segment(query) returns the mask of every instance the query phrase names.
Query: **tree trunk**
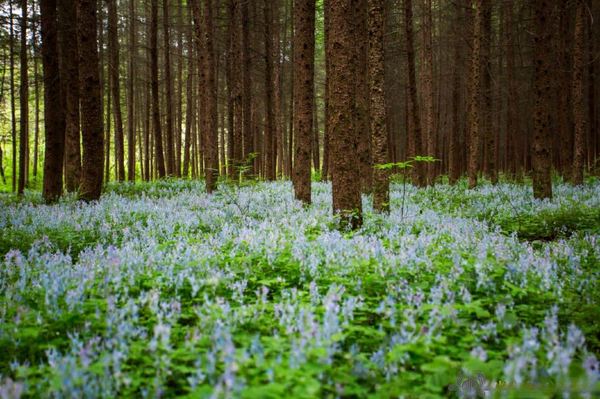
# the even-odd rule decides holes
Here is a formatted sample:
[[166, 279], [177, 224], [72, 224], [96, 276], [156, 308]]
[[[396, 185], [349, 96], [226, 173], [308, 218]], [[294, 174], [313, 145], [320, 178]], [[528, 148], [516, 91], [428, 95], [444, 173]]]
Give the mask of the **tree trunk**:
[[356, 129], [355, 79], [358, 61], [358, 56], [355, 46], [355, 13], [353, 0], [329, 0], [329, 11], [331, 19], [328, 52], [326, 56], [330, 58], [330, 109], [332, 122], [330, 136], [332, 171], [333, 210], [340, 218], [341, 227], [356, 229], [362, 224], [362, 207], [361, 198], [360, 175], [359, 167], [356, 162], [358, 155], [357, 147], [358, 141], [358, 135]]
[[125, 181], [124, 154], [124, 137], [121, 108], [120, 75], [120, 55], [118, 35], [116, 0], [107, 0], [108, 12], [108, 33], [109, 55], [110, 60], [109, 64], [109, 76], [111, 87], [115, 141], [115, 176], [118, 181]]
[[[374, 165], [379, 165], [387, 163], [389, 158], [389, 148], [386, 119], [384, 59], [384, 32], [385, 28], [384, 5], [384, 0], [369, 0], [368, 5], [368, 61], [370, 104], [370, 125], [371, 147]], [[389, 177], [386, 170], [375, 168], [373, 176], [373, 206], [376, 211], [389, 211]]]
[[[433, 71], [433, 62], [432, 19], [431, 0], [424, 0], [424, 20], [423, 29], [424, 55], [423, 83], [424, 113], [423, 136], [426, 140], [425, 151], [427, 155], [436, 157], [436, 140], [434, 128], [435, 124], [434, 118], [434, 94]], [[426, 168], [427, 172], [427, 184], [433, 184], [435, 176], [435, 163], [429, 163]]]
[[264, 141], [265, 163], [265, 179], [269, 181], [275, 180], [276, 174], [276, 155], [274, 151], [275, 133], [274, 109], [273, 54], [273, 44], [272, 27], [273, 23], [272, 0], [264, 0], [263, 6], [264, 26], [265, 64], [265, 118]]
[[18, 194], [23, 196], [27, 178], [27, 171], [29, 132], [29, 108], [28, 106], [29, 100], [27, 42], [27, 0], [21, 0], [21, 37], [20, 60], [20, 127], [19, 150], [19, 171]]
[[585, 54], [585, 30], [586, 6], [583, 0], [577, 0], [575, 27], [574, 37], [572, 91], [572, 107], [574, 126], [574, 152], [572, 176], [572, 184], [579, 185], [583, 184], [584, 161], [585, 151], [585, 139], [586, 135], [585, 126], [585, 104], [584, 81], [585, 62], [584, 58]]
[[206, 151], [205, 156], [206, 161], [205, 170], [206, 188], [208, 193], [212, 193], [216, 189], [216, 185], [219, 173], [218, 156], [217, 108], [217, 91], [215, 75], [214, 29], [213, 28], [213, 6], [211, 0], [205, 0], [204, 5], [204, 42], [203, 49], [206, 53], [205, 64], [200, 67], [204, 69], [205, 79], [204, 78], [205, 111], [206, 122], [205, 129], [205, 147]]
[[475, 16], [473, 29], [471, 63], [469, 90], [469, 111], [468, 115], [469, 121], [469, 133], [468, 137], [469, 141], [468, 150], [468, 166], [469, 188], [476, 188], [480, 162], [481, 106], [481, 73], [482, 59], [481, 55], [484, 3], [487, 0], [472, 0], [475, 7]]
[[293, 70], [294, 76], [294, 121], [295, 143], [293, 174], [293, 181], [296, 198], [306, 204], [311, 204], [311, 151], [313, 128], [314, 77], [315, 25], [315, 0], [300, 1], [296, 0], [294, 4], [294, 57], [294, 66]]
[[15, 37], [13, 17], [14, 19], [12, 4], [12, 0], [9, 0], [9, 59], [10, 81], [10, 100], [11, 122], [12, 156], [12, 191], [16, 193], [17, 185], [17, 134], [16, 119], [15, 88], [14, 63], [15, 65], [14, 56], [15, 52], [14, 45]]
[[152, 122], [154, 133], [155, 160], [157, 173], [159, 178], [163, 178], [166, 176], [164, 155], [162, 141], [162, 133], [160, 117], [159, 100], [158, 62], [158, 47], [157, 43], [158, 29], [158, 0], [151, 0], [150, 40], [150, 62], [151, 74], [150, 78], [151, 82], [152, 102]]
[[254, 169], [254, 163], [248, 160], [251, 154], [259, 149], [254, 149], [254, 140], [252, 124], [252, 63], [250, 51], [250, 23], [249, 6], [248, 1], [242, 1], [240, 5], [241, 9], [242, 42], [241, 53], [241, 58], [243, 67], [242, 76], [242, 96], [243, 118], [242, 124], [243, 128], [243, 151], [242, 156], [247, 163], [249, 176], [259, 172]]
[[61, 104], [61, 88], [59, 76], [58, 43], [57, 37], [58, 33], [56, 9], [56, 0], [40, 0], [41, 22], [43, 76], [44, 88], [44, 105], [45, 145], [43, 195], [46, 202], [54, 202], [62, 195], [62, 175], [64, 151], [64, 130], [65, 126], [64, 111]]
[[371, 144], [369, 114], [369, 89], [367, 73], [368, 44], [367, 7], [367, 0], [354, 0], [354, 32], [355, 36], [354, 47], [357, 53], [357, 68], [355, 73], [354, 83], [356, 87], [355, 92], [356, 132], [358, 136], [357, 148], [358, 154], [357, 161], [359, 165], [360, 180], [361, 192], [366, 193], [371, 192], [373, 175], [370, 146]]
[[170, 52], [169, 0], [163, 0], [163, 28], [164, 50], [164, 66], [165, 94], [166, 98], [165, 102], [166, 110], [166, 153], [167, 161], [166, 169], [168, 176], [176, 176], [174, 146], [173, 119], [173, 105], [172, 84]]
[[81, 92], [86, 94], [81, 99], [81, 112], [83, 147], [81, 198], [85, 200], [96, 200], [100, 198], [102, 188], [103, 154], [103, 139], [102, 104], [97, 41], [97, 13], [96, 2], [92, 0], [78, 0], [78, 32], [79, 46], [79, 71]]
[[534, 10], [534, 63], [535, 67], [534, 74], [534, 128], [532, 144], [533, 190], [535, 198], [552, 198], [551, 166], [551, 116], [549, 107], [552, 85], [550, 72], [553, 67], [550, 57], [552, 48], [550, 39], [552, 35], [551, 6], [552, 2], [548, 0], [535, 0], [533, 4]]
[[483, 76], [483, 126], [486, 149], [486, 158], [485, 162], [488, 175], [493, 185], [497, 183], [496, 146], [496, 132], [494, 132], [492, 121], [492, 90], [491, 63], [490, 59], [491, 55], [492, 35], [491, 20], [492, 12], [491, 0], [482, 0], [482, 9], [482, 30], [483, 28], [482, 37], [481, 66]]
[[135, 0], [129, 0], [129, 53], [128, 88], [128, 130], [127, 134], [128, 148], [128, 173], [127, 177], [129, 181], [134, 182], [136, 177], [136, 151], [135, 110], [135, 97], [134, 93], [135, 81], [135, 66], [137, 49], [136, 36], [137, 38], [136, 24]]
[[[409, 107], [408, 111], [411, 125], [408, 133], [409, 143], [409, 157], [413, 157], [417, 155], [422, 155], [422, 134], [419, 107], [417, 96], [417, 89], [415, 61], [412, 0], [404, 0], [404, 21], [405, 27], [406, 55], [408, 75]], [[413, 176], [414, 182], [417, 186], [423, 186], [425, 181], [425, 175], [424, 177], [425, 168], [421, 165], [417, 163], [415, 167]]]

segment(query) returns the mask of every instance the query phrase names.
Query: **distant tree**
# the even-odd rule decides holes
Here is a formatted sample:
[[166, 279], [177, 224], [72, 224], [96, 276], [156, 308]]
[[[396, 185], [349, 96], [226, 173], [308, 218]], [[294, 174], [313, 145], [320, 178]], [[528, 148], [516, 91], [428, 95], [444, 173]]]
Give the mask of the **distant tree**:
[[468, 112], [469, 124], [468, 167], [469, 188], [473, 188], [477, 186], [478, 175], [480, 163], [481, 127], [481, 85], [482, 59], [481, 55], [484, 6], [485, 0], [473, 0], [473, 4], [475, 8], [475, 16], [473, 25], [471, 63], [469, 89], [469, 103]]
[[550, 104], [552, 84], [551, 78], [552, 60], [550, 59], [552, 47], [551, 37], [552, 33], [552, 2], [548, 0], [533, 0], [534, 29], [534, 97], [535, 101], [534, 110], [534, 121], [532, 147], [533, 184], [534, 198], [552, 198], [551, 166], [551, 136], [552, 128], [551, 123]]
[[20, 58], [20, 120], [19, 155], [19, 171], [18, 194], [22, 195], [26, 186], [28, 170], [27, 163], [28, 165], [29, 123], [29, 97], [28, 72], [27, 25], [28, 17], [27, 0], [21, 0], [21, 35]]
[[[404, 23], [405, 33], [406, 55], [408, 75], [408, 86], [409, 98], [407, 99], [409, 107], [408, 112], [410, 121], [408, 136], [409, 149], [408, 150], [409, 156], [422, 155], [422, 133], [417, 88], [415, 60], [414, 41], [414, 36], [412, 0], [404, 0]], [[424, 168], [417, 164], [415, 167], [413, 176], [415, 185], [423, 186], [425, 182]]]
[[585, 151], [585, 141], [586, 137], [585, 124], [586, 120], [585, 109], [585, 94], [584, 83], [585, 61], [585, 33], [586, 5], [584, 0], [576, 0], [576, 13], [574, 34], [572, 92], [572, 108], [574, 124], [574, 152], [572, 172], [572, 180], [574, 184], [579, 185], [583, 184], [583, 175]]
[[100, 199], [103, 179], [103, 135], [102, 104], [97, 34], [97, 6], [95, 0], [78, 0], [78, 27], [80, 88], [85, 95], [81, 97], [81, 112], [83, 147], [81, 198], [88, 201]]
[[164, 56], [164, 70], [166, 119], [166, 156], [167, 158], [166, 171], [169, 176], [174, 176], [178, 175], [176, 170], [174, 143], [173, 110], [173, 96], [171, 66], [171, 59], [170, 52], [171, 44], [170, 33], [169, 0], [163, 0], [163, 38], [165, 51], [163, 52]]
[[152, 103], [152, 125], [154, 133], [154, 143], [155, 155], [154, 160], [159, 179], [166, 177], [165, 163], [163, 149], [163, 143], [159, 104], [158, 58], [158, 0], [151, 0], [150, 36], [150, 75]]

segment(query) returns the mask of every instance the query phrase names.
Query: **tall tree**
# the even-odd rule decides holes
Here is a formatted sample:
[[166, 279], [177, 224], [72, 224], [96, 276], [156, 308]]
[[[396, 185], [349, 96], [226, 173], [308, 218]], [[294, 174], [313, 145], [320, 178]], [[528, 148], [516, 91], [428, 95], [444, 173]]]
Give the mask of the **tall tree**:
[[311, 201], [311, 150], [313, 130], [314, 72], [315, 30], [315, 0], [294, 0], [294, 34], [293, 38], [294, 58], [294, 110], [293, 114], [294, 120], [295, 144], [293, 174], [293, 180], [296, 198], [308, 205]]
[[14, 44], [15, 39], [13, 7], [12, 0], [9, 0], [9, 60], [10, 82], [10, 98], [11, 120], [12, 155], [12, 191], [15, 192], [17, 188], [17, 137], [16, 116], [15, 93], [15, 80], [14, 53], [15, 55]]
[[[384, 32], [385, 28], [384, 0], [368, 0], [368, 61], [370, 104], [370, 128], [372, 159], [374, 165], [386, 164], [389, 159], [389, 147], [386, 120], [386, 109], [384, 89], [385, 85], [384, 64]], [[389, 188], [388, 173], [383, 169], [375, 168], [373, 178], [373, 205], [375, 210], [382, 211], [389, 211]]]
[[135, 0], [129, 0], [129, 53], [128, 76], [128, 86], [127, 90], [128, 94], [128, 127], [127, 131], [128, 151], [128, 172], [127, 177], [129, 181], [135, 181], [136, 173], [136, 160], [135, 151], [136, 147], [135, 122], [135, 98], [134, 91], [136, 76], [135, 68], [137, 47], [136, 16]]
[[115, 148], [115, 176], [118, 181], [125, 181], [124, 152], [124, 136], [121, 106], [120, 73], [120, 54], [118, 33], [117, 0], [107, 0], [108, 16], [108, 33], [109, 55], [110, 60], [109, 64], [109, 76], [111, 89], [114, 120]]
[[21, 0], [21, 37], [20, 60], [20, 126], [19, 149], [19, 171], [18, 194], [23, 195], [27, 179], [28, 146], [29, 138], [29, 106], [28, 108], [29, 98], [27, 42], [27, 23], [28, 19], [27, 0]]
[[574, 129], [574, 151], [572, 175], [572, 180], [574, 184], [579, 185], [583, 184], [583, 176], [585, 149], [585, 140], [586, 136], [585, 125], [586, 118], [585, 111], [585, 93], [584, 89], [585, 55], [585, 31], [586, 5], [584, 0], [576, 0], [576, 14], [574, 35], [572, 91]]
[[152, 125], [154, 133], [154, 141], [155, 157], [154, 159], [159, 179], [166, 176], [163, 148], [163, 142], [160, 115], [159, 102], [158, 60], [158, 0], [151, 0], [150, 36], [150, 75], [152, 103]]
[[264, 27], [265, 69], [265, 127], [264, 134], [265, 168], [265, 180], [275, 180], [276, 164], [276, 155], [274, 145], [275, 140], [274, 89], [273, 73], [274, 69], [273, 52], [273, 36], [272, 32], [273, 28], [273, 9], [272, 0], [264, 0], [263, 5]]
[[483, 97], [483, 127], [486, 149], [486, 157], [485, 164], [488, 176], [493, 184], [497, 183], [497, 168], [496, 159], [497, 155], [496, 136], [492, 122], [492, 78], [491, 74], [492, 70], [491, 58], [492, 38], [492, 7], [491, 0], [482, 0], [482, 9], [482, 35], [481, 68], [483, 76], [483, 89], [482, 93]]
[[551, 117], [549, 105], [552, 87], [551, 76], [552, 62], [550, 58], [552, 47], [551, 37], [552, 33], [552, 21], [551, 16], [552, 8], [550, 0], [533, 0], [534, 28], [534, 97], [535, 101], [534, 110], [534, 119], [532, 147], [533, 184], [534, 198], [552, 198], [551, 168]]
[[65, 114], [65, 183], [67, 191], [72, 192], [78, 190], [81, 180], [81, 149], [80, 120], [79, 76], [78, 65], [77, 20], [76, 3], [72, 0], [58, 0], [59, 38], [60, 57], [60, 77], [62, 85]]
[[100, 198], [103, 178], [103, 136], [102, 103], [97, 34], [97, 6], [95, 0], [78, 0], [78, 29], [80, 89], [87, 95], [81, 97], [81, 112], [83, 147], [81, 198], [85, 200], [96, 200]]
[[480, 162], [481, 122], [481, 73], [482, 59], [481, 55], [482, 39], [484, 4], [485, 0], [473, 0], [473, 4], [475, 8], [475, 14], [472, 39], [472, 47], [470, 77], [469, 88], [469, 104], [468, 111], [469, 125], [468, 166], [469, 188], [476, 188]]
[[173, 109], [173, 102], [171, 66], [170, 47], [171, 43], [170, 36], [169, 0], [163, 0], [163, 30], [164, 50], [164, 71], [165, 91], [166, 101], [165, 99], [166, 115], [166, 138], [167, 174], [170, 176], [176, 176], [174, 145]]
[[43, 76], [44, 88], [44, 103], [45, 147], [43, 193], [46, 202], [55, 202], [62, 195], [62, 174], [64, 151], [64, 131], [65, 125], [64, 112], [61, 103], [61, 86], [59, 76], [57, 9], [55, 0], [40, 0], [41, 24]]
[[[412, 0], [404, 0], [404, 21], [406, 49], [406, 55], [408, 75], [408, 83], [409, 99], [408, 97], [410, 130], [408, 134], [409, 148], [409, 156], [422, 155], [422, 133], [417, 90], [414, 43], [414, 36]], [[425, 183], [424, 169], [420, 165], [416, 165], [413, 177], [414, 183], [420, 187]]]
[[[241, 13], [241, 38], [242, 42], [241, 49], [242, 73], [242, 95], [243, 119], [242, 123], [243, 131], [243, 143], [240, 142], [240, 146], [243, 144], [243, 156], [248, 162], [248, 157], [255, 151], [254, 144], [254, 136], [252, 126], [252, 61], [251, 52], [250, 14], [248, 1], [240, 0]], [[250, 174], [258, 173], [253, 169], [253, 163], [250, 161], [248, 170]]]
[[354, 32], [355, 36], [354, 47], [357, 53], [357, 64], [354, 81], [356, 86], [355, 94], [356, 130], [358, 137], [357, 147], [358, 155], [357, 161], [359, 165], [361, 191], [366, 193], [371, 191], [373, 174], [371, 156], [371, 142], [369, 122], [369, 90], [367, 72], [368, 42], [367, 38], [368, 34], [367, 17], [367, 0], [354, 0], [355, 14], [353, 19], [355, 24]]
[[[423, 37], [423, 59], [424, 63], [423, 74], [423, 98], [424, 112], [423, 135], [426, 141], [424, 146], [426, 154], [430, 156], [436, 156], [436, 147], [435, 126], [434, 103], [434, 84], [433, 47], [432, 28], [433, 30], [432, 11], [432, 4], [431, 0], [423, 0], [424, 16], [424, 21], [422, 29]], [[435, 164], [430, 162], [427, 166], [427, 183], [432, 184], [435, 177]]]
[[330, 34], [328, 38], [331, 42], [327, 47], [329, 51], [326, 56], [330, 58], [330, 98], [331, 126], [330, 137], [332, 173], [333, 209], [335, 214], [339, 215], [342, 228], [358, 228], [362, 223], [361, 186], [356, 183], [360, 181], [359, 169], [356, 160], [358, 155], [357, 146], [358, 136], [356, 130], [355, 84], [354, 80], [357, 67], [357, 52], [355, 48], [355, 41], [354, 0], [329, 0]]

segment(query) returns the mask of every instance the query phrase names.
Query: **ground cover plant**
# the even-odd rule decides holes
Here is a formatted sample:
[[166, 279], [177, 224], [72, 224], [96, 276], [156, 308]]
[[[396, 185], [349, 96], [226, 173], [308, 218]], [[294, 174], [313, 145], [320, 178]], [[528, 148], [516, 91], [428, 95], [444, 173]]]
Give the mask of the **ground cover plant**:
[[35, 193], [22, 200], [0, 199], [0, 397], [187, 397], [302, 398], [495, 396], [502, 397], [593, 397], [600, 394], [598, 359], [600, 355], [600, 181], [577, 187], [557, 183], [554, 200], [532, 200], [530, 187], [513, 184], [485, 185], [466, 191], [466, 182], [420, 189], [393, 184], [389, 216], [371, 212], [371, 199], [363, 195], [364, 226], [355, 232], [339, 231], [331, 210], [331, 186], [326, 183], [313, 183], [313, 205], [306, 207], [295, 200], [290, 182], [262, 183], [241, 187], [223, 183], [214, 195], [207, 195], [200, 181], [164, 181], [153, 183], [110, 185], [100, 201], [86, 204], [68, 196], [55, 205], [43, 205]]

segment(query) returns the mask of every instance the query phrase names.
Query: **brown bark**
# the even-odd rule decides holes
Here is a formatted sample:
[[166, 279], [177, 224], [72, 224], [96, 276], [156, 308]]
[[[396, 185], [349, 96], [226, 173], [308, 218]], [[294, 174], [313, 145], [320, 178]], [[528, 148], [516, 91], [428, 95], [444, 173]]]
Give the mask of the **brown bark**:
[[315, 21], [315, 0], [300, 1], [296, 0], [294, 4], [294, 100], [294, 124], [295, 144], [293, 172], [293, 180], [296, 198], [306, 204], [311, 204], [311, 151], [313, 128], [314, 77]]
[[59, 36], [59, 42], [61, 59], [60, 66], [60, 77], [62, 85], [62, 94], [64, 99], [65, 119], [65, 183], [67, 191], [72, 192], [78, 190], [81, 180], [81, 147], [79, 104], [79, 84], [78, 61], [77, 28], [77, 22], [76, 3], [72, 0], [58, 0], [58, 18], [60, 27]]
[[573, 52], [572, 107], [574, 126], [574, 152], [572, 176], [572, 184], [579, 185], [583, 184], [584, 161], [585, 151], [585, 140], [586, 136], [585, 123], [586, 118], [585, 111], [584, 77], [585, 65], [584, 57], [585, 55], [585, 29], [586, 5], [583, 0], [577, 0], [574, 37], [573, 41], [574, 45]]
[[23, 195], [27, 179], [27, 169], [29, 132], [29, 109], [28, 105], [29, 101], [28, 71], [27, 42], [27, 0], [21, 0], [21, 37], [20, 60], [20, 120], [19, 155], [19, 171], [18, 194]]
[[356, 131], [358, 135], [358, 141], [357, 146], [358, 156], [357, 160], [359, 167], [361, 191], [368, 194], [371, 191], [373, 174], [371, 156], [371, 144], [369, 114], [369, 89], [367, 73], [367, 59], [368, 55], [367, 40], [368, 33], [367, 18], [367, 0], [354, 0], [354, 20], [355, 24], [354, 31], [355, 36], [354, 47], [357, 53], [357, 65], [355, 73], [354, 83], [356, 87], [355, 93]]
[[475, 16], [473, 29], [471, 63], [469, 89], [469, 111], [468, 115], [469, 121], [469, 132], [468, 137], [469, 141], [468, 150], [468, 168], [469, 188], [473, 188], [477, 186], [477, 182], [480, 163], [481, 127], [481, 85], [482, 59], [481, 55], [483, 22], [484, 4], [485, 0], [473, 0], [475, 11]]
[[217, 91], [215, 75], [215, 63], [213, 17], [213, 9], [212, 0], [204, 1], [204, 29], [203, 34], [204, 38], [203, 49], [206, 53], [205, 62], [201, 67], [204, 71], [204, 84], [203, 86], [205, 98], [205, 115], [206, 121], [204, 135], [206, 152], [205, 157], [206, 162], [205, 169], [206, 188], [208, 193], [212, 193], [216, 189], [216, 185], [219, 173], [218, 156], [217, 108]]
[[157, 43], [158, 29], [158, 0], [151, 0], [150, 38], [150, 62], [151, 74], [150, 78], [151, 82], [152, 102], [152, 122], [154, 134], [153, 141], [154, 139], [155, 158], [154, 160], [159, 179], [166, 176], [162, 139], [162, 133], [160, 117], [159, 100], [158, 63], [158, 47]]
[[134, 94], [135, 80], [135, 67], [137, 47], [136, 38], [136, 23], [135, 0], [129, 0], [129, 49], [128, 82], [128, 127], [127, 131], [128, 151], [128, 172], [127, 177], [129, 181], [135, 181], [136, 173], [136, 141], [135, 122], [136, 118], [135, 109], [135, 98]]
[[331, 119], [330, 144], [331, 148], [333, 207], [334, 213], [340, 217], [341, 228], [358, 228], [362, 223], [361, 187], [357, 183], [360, 178], [359, 169], [356, 160], [358, 156], [357, 146], [358, 138], [356, 128], [355, 79], [358, 61], [358, 55], [355, 49], [355, 41], [354, 2], [350, 0], [329, 0], [329, 11], [331, 19], [328, 51], [327, 55], [330, 59], [330, 105]]
[[[452, 76], [452, 126], [450, 130], [450, 136], [448, 142], [448, 156], [449, 184], [455, 184], [460, 176], [460, 166], [459, 139], [461, 131], [460, 107], [461, 101], [461, 86], [462, 82], [461, 77], [462, 66], [462, 61], [460, 41], [460, 36], [456, 33], [453, 42], [453, 54], [454, 62]], [[461, 10], [459, 4], [455, 4], [455, 10], [456, 16], [454, 21], [458, 25], [460, 18]]]
[[96, 200], [100, 198], [102, 188], [103, 154], [103, 127], [101, 107], [102, 107], [101, 89], [99, 73], [99, 63], [97, 43], [97, 25], [96, 2], [92, 0], [78, 0], [78, 24], [80, 89], [87, 95], [81, 97], [81, 112], [83, 147], [81, 198], [85, 200]]
[[506, 31], [506, 56], [507, 64], [506, 68], [508, 89], [507, 104], [507, 133], [509, 165], [510, 174], [514, 177], [517, 175], [520, 165], [519, 160], [519, 147], [518, 143], [521, 135], [520, 128], [518, 110], [518, 89], [515, 74], [515, 54], [513, 12], [513, 0], [507, 0], [505, 4], [506, 10], [505, 12], [507, 24]]
[[[424, 47], [423, 50], [424, 67], [423, 72], [423, 97], [424, 111], [423, 136], [426, 140], [425, 151], [426, 155], [432, 156], [436, 157], [436, 140], [434, 126], [435, 126], [434, 105], [433, 59], [432, 19], [431, 0], [424, 0], [424, 21], [422, 30]], [[427, 180], [427, 184], [433, 184], [435, 176], [435, 163], [429, 163], [426, 168], [427, 172], [426, 176]]]
[[534, 13], [534, 63], [535, 67], [534, 74], [534, 121], [532, 145], [533, 189], [535, 198], [552, 198], [551, 168], [551, 116], [549, 106], [552, 86], [551, 77], [552, 61], [550, 57], [552, 48], [550, 39], [552, 35], [551, 6], [552, 2], [548, 0], [537, 0], [533, 1]]
[[[406, 55], [408, 75], [408, 86], [409, 96], [408, 100], [409, 108], [408, 112], [410, 119], [410, 127], [408, 135], [409, 143], [409, 156], [413, 157], [417, 155], [422, 155], [422, 133], [419, 106], [417, 98], [417, 90], [414, 43], [412, 0], [404, 0], [404, 17], [406, 49]], [[414, 169], [413, 179], [415, 184], [422, 187], [425, 183], [424, 166], [417, 164]]]
[[10, 104], [11, 116], [12, 162], [12, 191], [15, 192], [17, 183], [17, 137], [16, 116], [15, 93], [15, 81], [14, 70], [15, 70], [14, 63], [15, 65], [14, 56], [15, 52], [14, 47], [15, 35], [13, 18], [14, 20], [12, 0], [9, 0], [9, 60], [10, 82]]
[[58, 43], [57, 36], [58, 32], [56, 10], [56, 0], [40, 0], [42, 48], [42, 53], [44, 92], [44, 104], [45, 146], [43, 196], [46, 202], [54, 202], [62, 195], [62, 174], [64, 151], [64, 130], [65, 124], [64, 111], [61, 105], [61, 88], [59, 76]]
[[487, 174], [491, 180], [492, 184], [496, 184], [498, 178], [496, 160], [497, 155], [496, 146], [496, 133], [493, 126], [492, 119], [492, 93], [491, 60], [492, 34], [491, 21], [492, 11], [491, 0], [483, 0], [482, 5], [483, 8], [482, 13], [482, 39], [481, 66], [483, 77], [483, 127], [483, 137], [485, 138], [486, 154], [486, 164]]
[[242, 123], [243, 133], [243, 161], [247, 163], [249, 176], [259, 172], [254, 168], [254, 163], [249, 161], [250, 154], [258, 150], [254, 148], [254, 138], [252, 124], [252, 65], [250, 41], [250, 14], [248, 1], [242, 0], [240, 4], [241, 10], [242, 45], [241, 48], [242, 72], [242, 95], [243, 118]]
[[264, 0], [263, 6], [264, 26], [265, 62], [265, 118], [264, 141], [265, 163], [265, 179], [269, 181], [275, 180], [276, 164], [276, 158], [274, 150], [275, 135], [274, 106], [274, 102], [273, 47], [272, 27], [273, 23], [272, 10], [272, 0]]
[[169, 0], [163, 0], [163, 26], [164, 52], [164, 69], [165, 91], [166, 98], [165, 102], [166, 112], [166, 162], [166, 171], [168, 176], [176, 176], [177, 172], [175, 166], [174, 139], [173, 116], [173, 102], [171, 69], [170, 44], [171, 44], [170, 35]]
[[[385, 28], [384, 5], [384, 0], [368, 0], [368, 56], [369, 62], [368, 69], [370, 101], [370, 129], [372, 156], [372, 164], [378, 165], [387, 163], [389, 158], [388, 151], [389, 147], [386, 123], [386, 107], [384, 90], [385, 86], [384, 65], [384, 32]], [[389, 211], [389, 185], [388, 174], [385, 170], [376, 168], [373, 174], [373, 208], [378, 211]]]

